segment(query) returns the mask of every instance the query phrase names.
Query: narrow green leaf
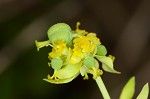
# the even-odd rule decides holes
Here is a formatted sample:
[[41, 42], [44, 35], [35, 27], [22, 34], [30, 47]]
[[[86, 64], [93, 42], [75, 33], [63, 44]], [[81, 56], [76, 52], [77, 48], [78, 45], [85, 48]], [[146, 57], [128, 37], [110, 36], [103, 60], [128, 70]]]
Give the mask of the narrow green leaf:
[[105, 56], [101, 56], [95, 55], [96, 58], [101, 62], [102, 62], [102, 68], [106, 71], [108, 72], [120, 74], [120, 72], [119, 72], [115, 70], [114, 71], [113, 63], [113, 59], [112, 59], [109, 57]]
[[148, 99], [149, 90], [149, 86], [147, 82], [142, 89], [140, 93], [136, 99]]
[[[135, 91], [135, 77], [130, 78], [129, 80], [124, 87], [122, 91], [119, 99], [132, 99], [133, 96]], [[142, 97], [142, 99], [143, 99], [143, 98]]]

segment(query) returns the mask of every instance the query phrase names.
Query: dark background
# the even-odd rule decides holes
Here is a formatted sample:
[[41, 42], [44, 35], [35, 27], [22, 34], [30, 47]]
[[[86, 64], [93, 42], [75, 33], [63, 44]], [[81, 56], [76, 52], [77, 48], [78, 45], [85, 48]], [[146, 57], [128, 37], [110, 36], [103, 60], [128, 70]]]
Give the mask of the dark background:
[[71, 26], [74, 30], [77, 21], [81, 22], [81, 29], [84, 29], [90, 32], [96, 32], [102, 43], [106, 46], [108, 50], [108, 54], [113, 54], [116, 58], [115, 63], [115, 69], [122, 72], [122, 75], [113, 74], [105, 72], [102, 77], [110, 94], [113, 99], [118, 99], [121, 91], [124, 85], [130, 77], [135, 76], [136, 78], [136, 90], [135, 97], [136, 97], [145, 83], [150, 81], [149, 70], [150, 72], [150, 5], [150, 0], [0, 0], [0, 68], [0, 99], [58, 99], [62, 98], [67, 99], [103, 99], [95, 82], [90, 75], [90, 80], [83, 80], [81, 76], [79, 76], [74, 80], [71, 83], [58, 85], [48, 83], [42, 80], [47, 74], [53, 72], [47, 65], [48, 60], [47, 56], [50, 49], [50, 47], [41, 49], [40, 52], [37, 52], [34, 42], [36, 40], [47, 40], [47, 31], [50, 26], [56, 23], [61, 22], [65, 22]]

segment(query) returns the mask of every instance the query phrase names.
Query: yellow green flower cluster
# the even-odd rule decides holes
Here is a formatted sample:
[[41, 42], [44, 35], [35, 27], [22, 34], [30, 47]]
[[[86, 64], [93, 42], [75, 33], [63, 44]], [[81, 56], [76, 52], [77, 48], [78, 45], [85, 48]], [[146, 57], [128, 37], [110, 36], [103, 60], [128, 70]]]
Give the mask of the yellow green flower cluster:
[[71, 81], [75, 78], [80, 74], [85, 78], [83, 79], [88, 79], [88, 74], [92, 74], [93, 75], [93, 79], [95, 79], [99, 76], [103, 74], [103, 71], [99, 69], [99, 65], [98, 61], [99, 61], [103, 64], [102, 65], [103, 70], [108, 72], [115, 73], [121, 73], [115, 70], [114, 71], [113, 65], [114, 57], [110, 55], [106, 57], [107, 51], [104, 45], [102, 45], [99, 38], [97, 38], [95, 33], [90, 33], [84, 30], [80, 30], [79, 27], [80, 23], [78, 22], [77, 21], [76, 30], [72, 30], [68, 24], [64, 23], [58, 23], [49, 28], [48, 32], [48, 36], [49, 40], [41, 42], [35, 41], [37, 48], [38, 52], [39, 50], [39, 49], [45, 46], [50, 46], [53, 48], [52, 49], [48, 55], [49, 61], [50, 59], [49, 66], [52, 67], [54, 70], [54, 72], [52, 76], [48, 75], [47, 78], [44, 78], [45, 81], [52, 83], [59, 84], [63, 83], [67, 83]]

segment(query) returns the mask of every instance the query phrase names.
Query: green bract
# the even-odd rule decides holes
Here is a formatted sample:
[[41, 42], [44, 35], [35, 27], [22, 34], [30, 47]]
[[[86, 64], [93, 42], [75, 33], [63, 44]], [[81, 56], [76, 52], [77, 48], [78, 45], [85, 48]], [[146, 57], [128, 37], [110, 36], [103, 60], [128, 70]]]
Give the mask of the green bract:
[[55, 69], [54, 72], [53, 76], [51, 78], [49, 74], [48, 77], [49, 78], [45, 78], [42, 80], [49, 81], [47, 82], [58, 84], [67, 83], [71, 81], [76, 77], [79, 75], [80, 67], [81, 69], [82, 62], [81, 62], [77, 64], [68, 64], [63, 67], [60, 69]]
[[113, 62], [114, 61], [112, 56], [106, 57], [108, 56], [100, 56], [96, 55], [95, 57], [102, 63], [102, 68], [106, 71], [111, 73], [115, 73], [120, 74], [120, 72], [119, 72], [114, 69]]
[[49, 28], [48, 32], [48, 36], [50, 43], [56, 42], [58, 40], [64, 40], [65, 41], [67, 45], [71, 45], [72, 41], [72, 31], [70, 27], [70, 26], [65, 23], [58, 23]]

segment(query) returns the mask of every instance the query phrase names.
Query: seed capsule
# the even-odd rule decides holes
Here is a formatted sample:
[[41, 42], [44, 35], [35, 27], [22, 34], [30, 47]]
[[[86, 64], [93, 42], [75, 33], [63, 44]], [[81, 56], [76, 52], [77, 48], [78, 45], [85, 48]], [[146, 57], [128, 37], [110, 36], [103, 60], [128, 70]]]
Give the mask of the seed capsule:
[[57, 58], [53, 58], [51, 61], [51, 65], [53, 69], [59, 69], [63, 66], [63, 62], [61, 58], [59, 57], [55, 57]]
[[84, 64], [86, 67], [90, 68], [94, 66], [95, 66], [95, 59], [92, 57], [87, 57], [86, 59], [85, 57]]
[[70, 46], [72, 42], [72, 31], [69, 25], [65, 23], [58, 23], [49, 28], [48, 32], [48, 36], [50, 43], [56, 42], [58, 40], [64, 40], [67, 45]]
[[97, 50], [96, 54], [101, 56], [105, 56], [107, 54], [107, 50], [104, 45], [99, 45], [97, 46]]

